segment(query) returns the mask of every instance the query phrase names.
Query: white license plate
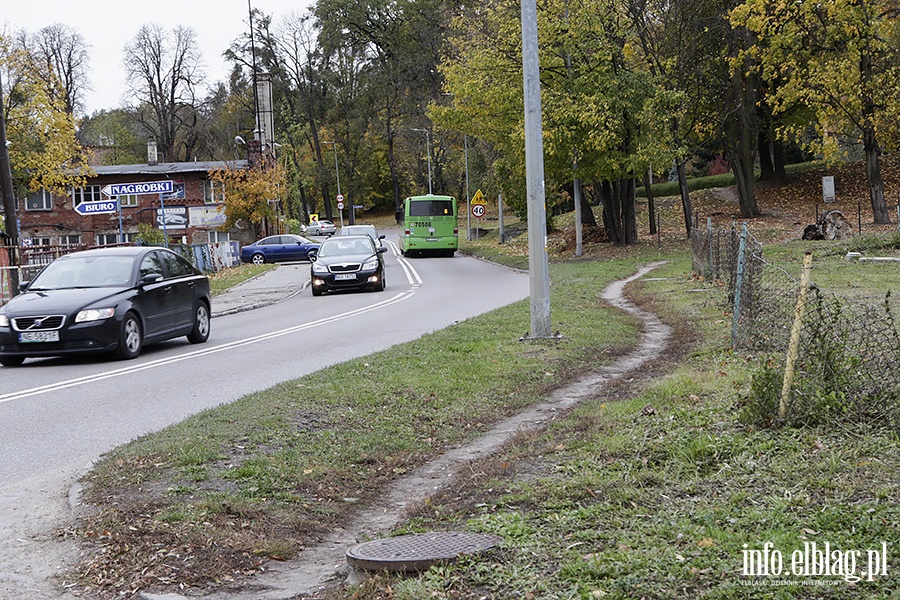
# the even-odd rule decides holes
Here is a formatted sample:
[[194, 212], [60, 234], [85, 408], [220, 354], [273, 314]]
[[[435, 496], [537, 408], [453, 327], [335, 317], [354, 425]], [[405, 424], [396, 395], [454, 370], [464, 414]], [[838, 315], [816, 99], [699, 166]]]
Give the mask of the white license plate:
[[438, 240], [439, 239], [434, 237], [433, 237], [426, 238], [426, 241], [431, 242], [437, 242]]
[[334, 280], [355, 280], [357, 275], [353, 274], [336, 274], [334, 278], [336, 279]]
[[19, 342], [55, 342], [59, 341], [59, 331], [37, 331], [35, 332], [23, 332], [19, 334]]

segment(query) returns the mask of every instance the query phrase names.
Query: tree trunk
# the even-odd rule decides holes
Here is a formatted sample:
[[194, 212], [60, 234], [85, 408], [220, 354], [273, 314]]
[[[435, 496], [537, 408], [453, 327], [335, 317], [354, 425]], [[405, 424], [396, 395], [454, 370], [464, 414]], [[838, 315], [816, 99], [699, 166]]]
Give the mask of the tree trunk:
[[736, 119], [735, 128], [733, 132], [733, 154], [732, 168], [735, 175], [741, 215], [746, 218], [756, 217], [761, 214], [755, 199], [753, 166], [756, 155], [755, 140], [756, 142], [754, 104], [753, 99], [755, 95], [751, 82], [739, 73], [735, 73], [732, 79], [732, 90]]
[[638, 239], [637, 230], [636, 201], [635, 192], [636, 186], [634, 177], [630, 177], [619, 181], [619, 188], [621, 196], [623, 235], [625, 244], [632, 244], [636, 243]]
[[775, 172], [771, 149], [771, 145], [768, 132], [767, 130], [760, 130], [758, 137], [758, 153], [760, 168], [760, 181], [769, 181], [774, 180]]
[[614, 192], [614, 187], [611, 181], [606, 180], [599, 184], [595, 182], [594, 187], [600, 190], [603, 209], [603, 221], [610, 241], [615, 245], [623, 245], [623, 239], [621, 233], [620, 210], [617, 196]]
[[[637, 222], [635, 204], [635, 178], [629, 178], [612, 181], [604, 181], [600, 185], [603, 208], [603, 221], [610, 241], [615, 245], [623, 245], [635, 243], [637, 239]], [[597, 186], [595, 181], [595, 190]]]
[[866, 171], [873, 214], [875, 224], [887, 224], [891, 223], [884, 194], [883, 182], [880, 167], [879, 150], [873, 126], [867, 126], [864, 132], [864, 145], [866, 161]]
[[692, 229], [693, 219], [691, 198], [687, 181], [685, 165], [683, 159], [679, 157], [676, 160], [676, 170], [678, 178], [680, 192], [685, 222], [687, 236], [689, 239]]
[[[584, 225], [588, 225], [593, 227], [597, 227], [597, 222], [589, 202], [584, 193], [581, 193], [576, 195], [580, 199], [581, 213], [581, 223]], [[580, 180], [577, 180], [580, 187], [581, 185]]]
[[[741, 214], [745, 219], [759, 216], [760, 212], [755, 199], [753, 166], [757, 153], [756, 145], [759, 132], [759, 126], [757, 120], [757, 80], [751, 75], [746, 75], [750, 66], [746, 56], [740, 67], [734, 69], [731, 77], [730, 102], [730, 115], [726, 124], [726, 133], [732, 153], [732, 169], [735, 175]], [[736, 58], [754, 45], [746, 28], [736, 28], [731, 31], [728, 42], [730, 56]]]
[[785, 161], [786, 161], [783, 142], [777, 140], [773, 140], [773, 154], [775, 183], [780, 185], [787, 182], [787, 178], [785, 166]]
[[648, 169], [644, 175], [644, 182], [645, 192], [648, 202], [649, 233], [654, 236], [657, 232], [655, 200], [651, 189], [652, 183], [650, 175], [650, 170]]
[[890, 219], [885, 200], [879, 157], [880, 151], [877, 141], [873, 117], [875, 113], [875, 104], [871, 92], [871, 87], [873, 79], [873, 68], [870, 55], [866, 51], [861, 58], [862, 97], [864, 121], [862, 126], [863, 130], [863, 138], [866, 161], [866, 171], [869, 188], [870, 201], [872, 205], [874, 224], [890, 224]]

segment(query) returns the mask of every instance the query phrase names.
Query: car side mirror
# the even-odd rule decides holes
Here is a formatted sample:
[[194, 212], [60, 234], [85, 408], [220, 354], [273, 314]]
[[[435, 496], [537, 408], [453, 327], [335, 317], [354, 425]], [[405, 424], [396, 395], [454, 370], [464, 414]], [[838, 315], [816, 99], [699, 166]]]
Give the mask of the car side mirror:
[[377, 249], [377, 253], [385, 253], [387, 250], [388, 249], [384, 246], [379, 246]]
[[315, 249], [311, 249], [313, 250], [308, 251], [307, 256], [308, 259], [312, 262], [314, 262], [317, 258], [317, 250]]
[[151, 273], [141, 277], [139, 281], [139, 285], [146, 285], [158, 282], [162, 280], [163, 276], [158, 273]]
[[386, 237], [386, 235], [384, 234], [380, 234], [378, 237], [379, 240], [387, 238]]
[[30, 281], [24, 281], [19, 283], [19, 291], [22, 292], [26, 291], [27, 288], [30, 283]]

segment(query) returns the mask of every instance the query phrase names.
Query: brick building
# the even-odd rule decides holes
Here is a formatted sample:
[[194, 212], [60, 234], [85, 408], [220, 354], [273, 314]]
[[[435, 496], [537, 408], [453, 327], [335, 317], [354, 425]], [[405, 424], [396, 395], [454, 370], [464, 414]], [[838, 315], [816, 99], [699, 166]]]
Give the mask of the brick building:
[[[156, 162], [155, 145], [151, 144], [148, 148], [148, 164], [101, 166], [92, 167], [96, 174], [88, 179], [84, 187], [70, 189], [67, 195], [59, 196], [42, 189], [28, 194], [24, 200], [19, 200], [17, 208], [20, 242], [27, 246], [50, 246], [65, 245], [94, 246], [133, 241], [141, 222], [162, 229], [172, 243], [201, 244], [234, 240], [245, 242], [253, 239], [243, 240], [243, 232], [252, 239], [254, 234], [249, 227], [245, 230], [219, 231], [225, 223], [223, 189], [209, 177], [212, 172], [226, 168], [248, 169], [249, 160], [163, 163]], [[171, 180], [173, 191], [162, 193], [138, 193], [117, 196], [118, 204], [109, 204], [113, 199], [101, 191], [110, 184], [134, 184]], [[113, 212], [95, 212], [112, 208]]]

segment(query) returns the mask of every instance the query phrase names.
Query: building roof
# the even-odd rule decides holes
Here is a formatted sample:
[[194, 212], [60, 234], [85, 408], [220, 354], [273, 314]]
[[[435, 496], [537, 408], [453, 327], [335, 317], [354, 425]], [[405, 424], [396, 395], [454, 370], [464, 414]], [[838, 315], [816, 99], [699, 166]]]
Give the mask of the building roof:
[[249, 160], [235, 160], [232, 161], [171, 162], [161, 163], [153, 165], [143, 164], [96, 166], [91, 167], [98, 176], [109, 175], [135, 175], [139, 174], [154, 175], [177, 173], [206, 172], [229, 168], [237, 170], [246, 170], [249, 166]]

